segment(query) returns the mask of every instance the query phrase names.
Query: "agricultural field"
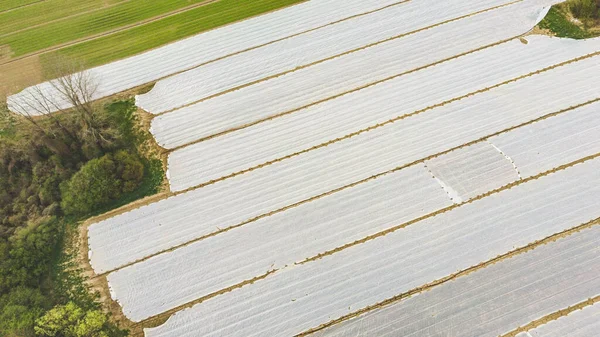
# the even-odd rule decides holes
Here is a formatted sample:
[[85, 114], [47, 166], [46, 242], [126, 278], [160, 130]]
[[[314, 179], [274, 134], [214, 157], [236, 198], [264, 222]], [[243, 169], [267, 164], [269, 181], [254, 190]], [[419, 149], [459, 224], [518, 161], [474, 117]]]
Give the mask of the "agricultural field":
[[[82, 264], [106, 306], [132, 336], [411, 336], [596, 337], [600, 303], [600, 95], [595, 80], [600, 77], [600, 40], [593, 27], [600, 15], [600, 3], [584, 0], [312, 0], [208, 1], [140, 2], [136, 0], [73, 2], [71, 10], [49, 0], [1, 12], [7, 19], [41, 5], [49, 7], [45, 17], [28, 16], [31, 28], [22, 30], [18, 18], [11, 23], [18, 33], [0, 34], [16, 59], [38, 52], [42, 63], [58, 56], [83, 60], [87, 68], [74, 78], [91, 78], [98, 85], [84, 98], [97, 101], [127, 92], [152, 136], [151, 143], [163, 161], [169, 191], [91, 219], [81, 229]], [[7, 108], [33, 119], [78, 106], [61, 92], [60, 79], [34, 85], [8, 97]], [[47, 30], [68, 31], [51, 39], [33, 40]], [[582, 4], [599, 12], [574, 20]], [[71, 32], [66, 26], [98, 22], [105, 24]]]
[[39, 0], [5, 0], [7, 1], [3, 1], [0, 5], [0, 11], [3, 12], [12, 10], [32, 4], [39, 2], [42, 2]]
[[[47, 0], [45, 1], [9, 1], [4, 10], [0, 10], [0, 75], [10, 74], [11, 83], [2, 83], [0, 94], [15, 93], [26, 86], [48, 77], [47, 70], [52, 61], [59, 57], [65, 57], [75, 60], [88, 68], [131, 56], [186, 37], [280, 8], [302, 2], [304, 0], [263, 0], [251, 1], [221, 0], [179, 0], [157, 1], [135, 0]], [[38, 67], [35, 73], [22, 75], [21, 82], [10, 69], [18, 68], [33, 68]]]

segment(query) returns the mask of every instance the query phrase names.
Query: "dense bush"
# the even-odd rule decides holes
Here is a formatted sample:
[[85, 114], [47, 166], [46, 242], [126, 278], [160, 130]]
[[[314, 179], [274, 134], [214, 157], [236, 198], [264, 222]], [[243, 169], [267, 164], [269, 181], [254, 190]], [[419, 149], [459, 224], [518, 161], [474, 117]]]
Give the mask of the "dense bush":
[[0, 243], [0, 336], [33, 336], [33, 325], [35, 320], [52, 306], [52, 301], [47, 295], [47, 291], [52, 259], [56, 252], [59, 241], [61, 228], [56, 218], [48, 217], [29, 222], [27, 226], [19, 229], [6, 241]]
[[62, 196], [62, 201], [61, 205], [63, 210], [66, 214], [78, 215], [87, 214], [98, 209], [119, 198], [125, 193], [131, 192], [138, 187], [143, 178], [144, 168], [138, 157], [122, 150], [114, 154], [107, 154], [100, 158], [91, 160], [84, 165], [70, 180], [61, 186]]
[[18, 286], [38, 287], [42, 285], [44, 278], [49, 272], [51, 258], [58, 241], [60, 233], [60, 228], [55, 217], [46, 217], [30, 221], [27, 226], [18, 229], [2, 247], [0, 251], [1, 264], [0, 275], [0, 290], [4, 292], [8, 291]]
[[44, 312], [52, 307], [52, 301], [40, 289], [24, 287], [19, 286], [13, 289], [8, 293], [0, 296], [0, 336], [13, 337], [24, 337], [35, 336], [34, 327], [36, 319], [44, 314]]
[[569, 9], [575, 18], [585, 21], [593, 19], [598, 19], [600, 16], [600, 3], [596, 0], [570, 0], [567, 4]]
[[7, 238], [30, 220], [42, 216], [55, 216], [61, 214], [58, 205], [60, 201], [60, 195], [59, 184], [70, 177], [76, 169], [76, 163], [66, 162], [43, 147], [30, 144], [6, 146], [0, 145], [0, 237]]
[[36, 320], [35, 327], [35, 332], [41, 336], [85, 337], [105, 337], [124, 336], [124, 333], [113, 328], [108, 322], [107, 316], [99, 309], [91, 310], [85, 310], [73, 302], [69, 302], [65, 305], [57, 306], [49, 311], [42, 317]]
[[[103, 205], [108, 208], [154, 193], [163, 180], [161, 161], [144, 159], [137, 150], [148, 136], [137, 128], [133, 100], [113, 102], [94, 115], [94, 123], [83, 123], [75, 114], [63, 113], [57, 117], [27, 120], [17, 116], [3, 115], [0, 105], [0, 336], [14, 337], [53, 336], [122, 336], [127, 334], [110, 323], [86, 284], [73, 255], [64, 253], [62, 245], [68, 226], [74, 226], [74, 220], [86, 217]], [[77, 217], [66, 217], [65, 214], [73, 214]], [[90, 124], [96, 129], [90, 132]], [[37, 321], [37, 335], [34, 329]]]

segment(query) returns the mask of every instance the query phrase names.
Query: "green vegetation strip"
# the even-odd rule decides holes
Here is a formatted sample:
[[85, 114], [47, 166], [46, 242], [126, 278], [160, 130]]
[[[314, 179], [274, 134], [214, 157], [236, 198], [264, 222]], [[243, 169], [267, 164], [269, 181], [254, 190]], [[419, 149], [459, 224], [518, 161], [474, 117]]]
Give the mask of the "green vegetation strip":
[[61, 44], [103, 33], [158, 16], [192, 5], [204, 2], [207, 0], [177, 0], [161, 1], [131, 0], [111, 7], [51, 23], [38, 27], [26, 30], [0, 38], [0, 45], [8, 45], [12, 52], [12, 58], [35, 52]]
[[74, 58], [89, 66], [94, 66], [110, 62], [155, 48], [173, 41], [187, 37], [247, 18], [305, 1], [306, 0], [221, 0], [216, 2], [121, 32], [113, 34], [52, 52], [43, 55], [43, 60], [53, 59], [59, 54]]
[[37, 3], [6, 12], [0, 14], [0, 22], [3, 22], [0, 26], [0, 36], [1, 36], [34, 26], [61, 19], [62, 20], [74, 15], [83, 14], [89, 11], [101, 9], [104, 7], [128, 0], [52, 0]]
[[593, 37], [593, 34], [589, 33], [570, 21], [560, 10], [555, 7], [552, 7], [547, 15], [539, 25], [540, 28], [549, 30], [559, 37], [571, 38], [576, 39], [583, 39]]
[[24, 6], [34, 3], [40, 2], [40, 0], [4, 0], [0, 1], [0, 12], [5, 11]]

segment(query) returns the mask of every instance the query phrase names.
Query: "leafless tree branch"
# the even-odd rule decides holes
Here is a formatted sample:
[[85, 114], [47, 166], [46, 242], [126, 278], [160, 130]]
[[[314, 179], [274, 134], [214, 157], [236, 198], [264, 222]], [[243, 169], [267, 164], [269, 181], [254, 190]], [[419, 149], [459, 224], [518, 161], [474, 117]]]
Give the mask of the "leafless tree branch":
[[[111, 141], [102, 134], [102, 117], [98, 114], [98, 110], [94, 103], [94, 98], [98, 88], [98, 83], [89, 71], [84, 70], [82, 65], [64, 58], [57, 58], [51, 61], [52, 65], [48, 75], [54, 79], [46, 83], [32, 87], [18, 95], [11, 103], [11, 109], [23, 116], [26, 120], [39, 127], [35, 117], [40, 116], [47, 117], [70, 137], [77, 140], [89, 139], [101, 149]], [[63, 125], [60, 119], [55, 116], [54, 111], [64, 110], [68, 106], [77, 116], [80, 123], [80, 130], [76, 130], [79, 137], [71, 130]]]

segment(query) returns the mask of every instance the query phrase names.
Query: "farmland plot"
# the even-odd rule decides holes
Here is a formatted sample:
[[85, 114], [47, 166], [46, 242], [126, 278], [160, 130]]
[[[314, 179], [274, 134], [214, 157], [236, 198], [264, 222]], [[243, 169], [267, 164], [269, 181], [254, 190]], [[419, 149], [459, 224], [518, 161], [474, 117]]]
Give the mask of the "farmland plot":
[[566, 316], [549, 322], [529, 331], [518, 334], [517, 337], [561, 337], [565, 336], [574, 337], [593, 337], [597, 335], [600, 330], [600, 304], [597, 303], [575, 311]]
[[[100, 85], [93, 98], [102, 98], [161, 78], [224, 57], [295, 35], [351, 17], [396, 3], [399, 0], [312, 0], [307, 2], [265, 15], [239, 22], [161, 47], [151, 51], [109, 64], [93, 68], [89, 72]], [[29, 88], [20, 93], [9, 97], [9, 105], [15, 110], [14, 101], [27, 100], [36, 90]], [[48, 82], [39, 85], [40, 89], [51, 97], [61, 97]], [[58, 108], [69, 108], [69, 103], [65, 101], [59, 103]], [[33, 109], [28, 113], [35, 114]]]
[[6, 35], [13, 34], [17, 31], [46, 23], [52, 21], [66, 18], [72, 16], [80, 15], [80, 13], [97, 10], [106, 6], [110, 6], [126, 0], [63, 0], [41, 1], [32, 0], [35, 2], [35, 6], [25, 6], [8, 12], [0, 13], [0, 22], [4, 22], [0, 30], [0, 37]]
[[346, 315], [477, 265], [554, 234], [597, 219], [600, 205], [600, 159], [594, 159], [586, 162], [476, 201], [443, 214], [305, 264], [297, 265], [252, 284], [212, 298], [175, 314], [163, 325], [154, 329], [146, 329], [146, 336], [188, 336], [200, 334], [204, 336], [222, 335], [235, 336], [286, 336], [298, 334]]
[[526, 178], [534, 175], [541, 171], [548, 170], [563, 163], [591, 155], [597, 152], [597, 148], [600, 144], [596, 135], [598, 126], [597, 117], [600, 112], [600, 104], [594, 104], [575, 110], [571, 113], [557, 116], [547, 121], [539, 122], [523, 128], [517, 129], [509, 133], [490, 138], [490, 142], [497, 146], [508, 154], [517, 167], [522, 177]]
[[[155, 257], [111, 274], [108, 279], [115, 297], [123, 306], [125, 313], [135, 315], [139, 310], [149, 315], [156, 314], [273, 271], [348, 244], [393, 227], [431, 214], [451, 205], [450, 199], [426, 171], [443, 172], [442, 179], [451, 189], [461, 191], [459, 197], [465, 200], [515, 181], [519, 179], [515, 167], [486, 140], [424, 162], [428, 165], [419, 164], [391, 173], [370, 181], [262, 219], [244, 226]], [[577, 123], [568, 127], [571, 132], [590, 136], [577, 144], [581, 157], [600, 152], [600, 104], [596, 103], [534, 124], [502, 135], [518, 143], [515, 134], [523, 136], [520, 143], [542, 141], [547, 135], [546, 130], [557, 130], [566, 117]], [[546, 155], [559, 158], [565, 145], [572, 144], [570, 137], [565, 135], [554, 140], [554, 153], [549, 149]], [[543, 158], [533, 157], [532, 162], [545, 163]], [[569, 163], [565, 160], [555, 162], [556, 167]], [[175, 291], [164, 292], [160, 289], [179, 289]]]
[[[88, 226], [89, 261], [96, 274], [107, 281], [112, 298], [122, 306], [125, 317], [145, 328], [146, 336], [287, 336], [314, 332], [318, 335], [423, 335], [498, 336], [599, 294], [600, 248], [600, 95], [593, 81], [600, 76], [600, 39], [575, 41], [538, 36], [519, 37], [539, 21], [557, 0], [488, 0], [471, 2], [419, 0], [313, 0], [218, 29], [140, 55], [91, 70], [102, 81], [99, 97], [162, 78], [151, 92], [137, 97], [137, 104], [157, 115], [151, 129], [159, 144], [169, 150], [168, 175], [174, 195]], [[572, 312], [559, 326], [548, 323], [525, 333], [532, 334], [545, 327], [557, 332], [592, 320], [596, 313], [576, 317]], [[10, 98], [10, 103], [27, 96], [28, 90]]]
[[[600, 294], [600, 238], [600, 225], [590, 228], [495, 264], [473, 273], [448, 282], [418, 296], [403, 300], [316, 333], [315, 336], [401, 336], [406, 337], [429, 336], [464, 336], [495, 337], [500, 336], [543, 316]], [[555, 337], [596, 336], [592, 334], [577, 334], [577, 328], [588, 329], [593, 327], [600, 328], [600, 310], [591, 306], [587, 312], [573, 313], [573, 317], [559, 319], [554, 326], [550, 323], [548, 327], [557, 334], [531, 333], [531, 336]]]
[[[361, 48], [412, 32], [428, 28], [449, 20], [454, 20], [484, 10], [512, 3], [508, 0], [488, 0], [473, 2], [466, 2], [458, 0], [451, 0], [442, 2], [431, 0], [421, 0], [390, 7], [381, 11], [346, 21], [275, 43], [265, 47], [239, 54], [158, 82], [151, 93], [137, 97], [137, 104], [146, 110], [155, 113], [163, 112], [196, 101], [272, 76], [290, 71]], [[531, 15], [532, 4], [527, 2], [527, 6], [521, 5], [508, 12], [505, 18], [516, 12]], [[519, 17], [514, 20], [514, 26], [520, 26], [517, 35], [526, 30], [521, 21], [528, 21]], [[534, 7], [539, 12], [539, 5]], [[531, 22], [526, 26], [531, 27]]]
[[[534, 20], [531, 14], [539, 11], [539, 7], [533, 7], [529, 1], [483, 13], [414, 33], [351, 53], [302, 69], [194, 104], [157, 117], [153, 121], [151, 130], [160, 145], [167, 148], [173, 148], [193, 141], [238, 128], [278, 115], [295, 111], [301, 108], [368, 85], [452, 58], [468, 52], [512, 38], [530, 28]], [[173, 80], [160, 81], [155, 89], [146, 95], [138, 96], [138, 104], [148, 109], [142, 100], [147, 96], [160, 95], [159, 104], [170, 104], [154, 112], [176, 107], [179, 102], [192, 102], [195, 98], [188, 99], [184, 94], [193, 95], [190, 91], [195, 90], [186, 73], [172, 78], [181, 78], [180, 85], [171, 85], [169, 94], [159, 95], [155, 93], [162, 84]], [[527, 48], [515, 41], [510, 47], [522, 53], [521, 58], [530, 58], [534, 55], [551, 55], [557, 50], [569, 50], [571, 43], [566, 41], [538, 42], [535, 36]], [[497, 53], [501, 55], [506, 48], [498, 48]], [[544, 48], [552, 48], [553, 52], [545, 52]], [[269, 99], [264, 99], [267, 91]], [[437, 77], [431, 75], [430, 81]], [[501, 25], [505, 28], [497, 29]]]
[[[399, 222], [408, 221], [452, 204], [447, 195], [420, 164], [402, 171], [321, 199], [260, 220], [256, 223], [209, 238], [110, 274], [108, 278], [114, 297], [121, 304], [126, 315], [139, 319], [154, 315], [261, 275], [271, 270], [275, 270], [336, 247], [362, 238]], [[178, 289], [177, 291], [165, 292], [160, 289]], [[404, 205], [395, 209], [393, 205]]]
[[[473, 145], [427, 161], [425, 167], [440, 183], [447, 190], [449, 195], [455, 203], [459, 203], [477, 196], [520, 179], [519, 173], [508, 158], [488, 143], [478, 143]], [[600, 145], [595, 149], [600, 150]]]
[[0, 5], [0, 11], [4, 11], [13, 10], [20, 7], [32, 4], [38, 2], [40, 2], [40, 0], [4, 0]]
[[[517, 41], [481, 51], [425, 70], [409, 74], [308, 108], [291, 114], [182, 148], [169, 155], [169, 176], [172, 190], [179, 191], [297, 153], [339, 138], [415, 113], [415, 118], [427, 118], [440, 110], [434, 107], [451, 101], [473, 102], [472, 109], [489, 97], [499, 100], [498, 95], [519, 95], [519, 90], [531, 90], [544, 101], [544, 93], [536, 90], [535, 86], [552, 86], [549, 90], [555, 90], [561, 85], [571, 85], [563, 82], [553, 86], [562, 76], [576, 76], [575, 72], [585, 73], [588, 68], [591, 72], [598, 63], [598, 57], [562, 66], [536, 74], [531, 74], [545, 68], [600, 51], [600, 39], [575, 43], [568, 43], [569, 47], [563, 48], [558, 39], [542, 38], [526, 46]], [[384, 133], [405, 121], [396, 122], [367, 132]], [[518, 108], [506, 100], [506, 106], [495, 106], [498, 110]], [[537, 41], [542, 46], [541, 50], [529, 49], [530, 45], [535, 46]], [[528, 73], [533, 76], [517, 80]], [[494, 87], [512, 80], [517, 81]]]
[[384, 126], [261, 168], [143, 207], [95, 224], [89, 228], [89, 241], [92, 265], [96, 271], [109, 270], [156, 253], [246, 222], [258, 217], [390, 170], [434, 155], [561, 110], [599, 98], [596, 88], [578, 79], [600, 74], [600, 63], [593, 57], [502, 86]]

